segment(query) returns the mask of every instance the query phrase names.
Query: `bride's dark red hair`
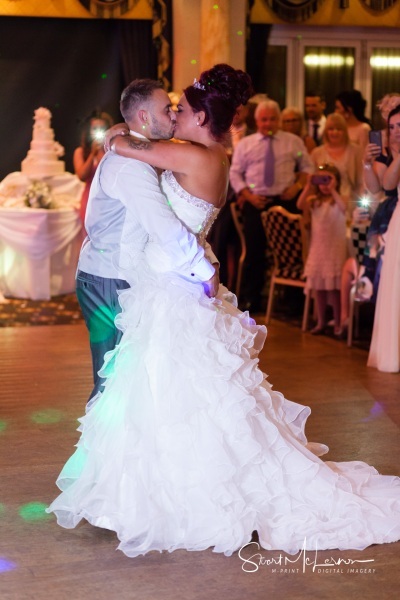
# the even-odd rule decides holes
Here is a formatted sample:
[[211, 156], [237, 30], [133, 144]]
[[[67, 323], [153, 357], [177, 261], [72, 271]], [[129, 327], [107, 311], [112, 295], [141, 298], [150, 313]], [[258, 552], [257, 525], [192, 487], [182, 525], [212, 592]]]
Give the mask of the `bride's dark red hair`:
[[205, 115], [204, 125], [208, 123], [212, 136], [218, 141], [222, 140], [231, 127], [237, 108], [242, 104], [247, 103], [253, 92], [251, 79], [244, 71], [235, 69], [227, 64], [217, 64], [209, 70], [202, 73], [197, 83], [184, 89], [184, 93], [187, 100], [194, 112], [204, 111]]

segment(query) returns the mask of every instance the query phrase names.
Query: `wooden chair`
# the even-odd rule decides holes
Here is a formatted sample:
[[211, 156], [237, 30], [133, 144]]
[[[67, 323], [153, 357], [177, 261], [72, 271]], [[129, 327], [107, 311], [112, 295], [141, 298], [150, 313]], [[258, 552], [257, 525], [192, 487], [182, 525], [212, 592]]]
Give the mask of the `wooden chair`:
[[[276, 206], [261, 214], [268, 245], [273, 256], [274, 266], [271, 277], [266, 317], [266, 324], [268, 324], [271, 316], [274, 299], [275, 285], [300, 287], [305, 289], [304, 267], [305, 259], [306, 238], [301, 215], [293, 214], [282, 207]], [[302, 331], [307, 331], [311, 292], [306, 290], [302, 324]]]
[[241, 248], [241, 254], [238, 262], [236, 284], [235, 294], [239, 302], [244, 263], [246, 256], [246, 243], [244, 233], [242, 212], [236, 202], [232, 202], [230, 205], [231, 212], [234, 224], [240, 240]]

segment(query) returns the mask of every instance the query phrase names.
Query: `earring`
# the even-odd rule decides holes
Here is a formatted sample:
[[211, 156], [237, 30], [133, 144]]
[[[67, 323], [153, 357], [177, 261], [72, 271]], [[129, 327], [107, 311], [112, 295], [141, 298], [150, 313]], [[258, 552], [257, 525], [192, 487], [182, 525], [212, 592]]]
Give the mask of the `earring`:
[[200, 122], [199, 121], [195, 124], [198, 126], [200, 126]]

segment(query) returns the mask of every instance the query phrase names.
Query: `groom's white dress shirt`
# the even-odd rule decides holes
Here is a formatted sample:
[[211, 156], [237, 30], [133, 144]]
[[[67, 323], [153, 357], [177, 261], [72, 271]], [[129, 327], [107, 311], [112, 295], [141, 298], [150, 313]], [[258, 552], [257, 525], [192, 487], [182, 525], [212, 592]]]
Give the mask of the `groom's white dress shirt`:
[[[214, 275], [214, 269], [206, 258], [202, 247], [198, 246], [196, 237], [188, 231], [174, 215], [160, 189], [157, 171], [149, 165], [138, 160], [128, 159], [108, 151], [98, 166], [91, 187], [86, 214], [85, 227], [88, 235], [83, 244], [79, 259], [78, 270], [105, 278], [118, 279], [126, 279], [126, 270], [130, 268], [136, 255], [141, 253], [149, 240], [159, 243], [170, 258], [173, 270], [191, 281], [199, 282], [208, 280]], [[136, 137], [144, 137], [132, 131]], [[209, 256], [214, 263], [213, 255]]]

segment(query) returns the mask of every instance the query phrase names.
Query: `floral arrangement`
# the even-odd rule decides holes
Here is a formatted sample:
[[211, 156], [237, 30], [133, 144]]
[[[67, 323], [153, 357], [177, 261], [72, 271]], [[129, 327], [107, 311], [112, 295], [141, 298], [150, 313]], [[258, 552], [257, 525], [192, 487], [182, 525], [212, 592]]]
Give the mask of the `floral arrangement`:
[[379, 102], [378, 100], [377, 106], [381, 113], [383, 120], [387, 121], [389, 113], [400, 104], [400, 94], [396, 93], [389, 93], [384, 96]]
[[53, 208], [52, 204], [53, 200], [50, 188], [45, 182], [41, 181], [33, 181], [29, 187], [28, 187], [24, 196], [24, 203], [27, 207], [34, 208], [38, 208], [49, 209]]

